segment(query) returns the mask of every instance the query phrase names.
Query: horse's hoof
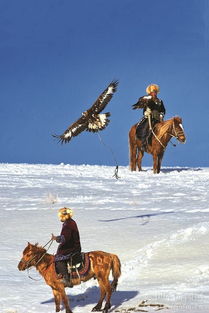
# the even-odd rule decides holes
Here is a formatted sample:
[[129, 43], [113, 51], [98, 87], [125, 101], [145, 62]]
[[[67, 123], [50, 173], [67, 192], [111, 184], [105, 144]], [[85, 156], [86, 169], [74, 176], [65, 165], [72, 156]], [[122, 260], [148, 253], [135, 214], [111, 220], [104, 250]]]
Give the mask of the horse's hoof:
[[104, 313], [108, 313], [109, 309], [111, 308], [111, 304], [109, 303], [108, 305], [107, 303], [102, 311]]
[[92, 310], [92, 312], [97, 312], [102, 311], [101, 308], [101, 306], [97, 306], [97, 304]]

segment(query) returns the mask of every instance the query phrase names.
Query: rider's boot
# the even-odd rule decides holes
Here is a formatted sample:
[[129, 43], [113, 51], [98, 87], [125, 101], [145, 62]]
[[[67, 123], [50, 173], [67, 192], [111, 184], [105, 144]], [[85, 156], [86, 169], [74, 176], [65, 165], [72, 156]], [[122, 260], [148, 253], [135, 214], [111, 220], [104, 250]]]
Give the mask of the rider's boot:
[[66, 287], [73, 288], [73, 286], [70, 276], [68, 274], [64, 274], [66, 275], [63, 275], [63, 277], [62, 281]]

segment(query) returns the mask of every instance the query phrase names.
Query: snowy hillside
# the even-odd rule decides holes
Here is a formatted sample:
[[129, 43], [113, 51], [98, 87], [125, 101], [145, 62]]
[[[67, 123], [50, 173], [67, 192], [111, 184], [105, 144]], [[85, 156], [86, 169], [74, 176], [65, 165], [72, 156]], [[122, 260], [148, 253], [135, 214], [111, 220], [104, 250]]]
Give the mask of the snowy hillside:
[[[144, 299], [153, 304], [163, 304], [167, 307], [161, 312], [180, 313], [208, 313], [209, 299], [209, 168], [164, 168], [159, 175], [154, 175], [149, 167], [142, 172], [130, 172], [128, 167], [119, 167], [119, 180], [113, 177], [115, 167], [85, 165], [81, 166], [63, 165], [0, 164], [0, 236], [1, 240], [0, 255], [0, 313], [53, 313], [55, 309], [51, 290], [34, 269], [29, 272], [35, 280], [28, 279], [27, 272], [19, 272], [17, 266], [27, 242], [44, 244], [50, 239], [51, 233], [60, 234], [61, 224], [57, 217], [57, 209], [66, 205], [74, 209], [74, 217], [79, 227], [83, 251], [101, 250], [117, 254], [122, 261], [122, 275], [119, 281], [118, 290], [112, 297], [112, 312], [134, 312], [148, 311], [154, 313], [160, 306], [139, 308], [138, 306]], [[67, 291], [71, 302], [71, 307], [74, 313], [89, 313], [98, 300], [99, 292], [96, 281], [92, 280]], [[49, 252], [56, 253], [57, 244], [53, 243]]]

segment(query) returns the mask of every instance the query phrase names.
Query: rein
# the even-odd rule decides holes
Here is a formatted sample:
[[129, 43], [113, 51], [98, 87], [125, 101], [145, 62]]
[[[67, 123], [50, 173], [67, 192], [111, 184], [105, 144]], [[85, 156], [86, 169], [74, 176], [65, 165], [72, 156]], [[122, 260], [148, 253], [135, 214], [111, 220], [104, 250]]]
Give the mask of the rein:
[[[182, 131], [177, 132], [176, 129], [174, 122], [174, 120], [172, 124], [172, 129], [171, 133], [168, 133], [170, 136], [175, 138], [178, 139], [179, 135], [184, 135], [184, 132]], [[154, 136], [158, 141], [164, 149], [165, 150], [166, 148], [162, 143], [155, 133], [154, 133], [151, 123], [150, 115], [148, 118], [149, 123], [149, 127], [152, 132], [152, 133]], [[171, 142], [171, 144], [175, 147], [177, 146]], [[174, 134], [172, 134], [172, 131], [174, 131]]]
[[149, 127], [152, 133], [159, 143], [160, 143], [164, 150], [167, 148], [162, 144], [162, 143], [153, 130], [151, 123], [151, 119], [150, 114], [148, 117]]

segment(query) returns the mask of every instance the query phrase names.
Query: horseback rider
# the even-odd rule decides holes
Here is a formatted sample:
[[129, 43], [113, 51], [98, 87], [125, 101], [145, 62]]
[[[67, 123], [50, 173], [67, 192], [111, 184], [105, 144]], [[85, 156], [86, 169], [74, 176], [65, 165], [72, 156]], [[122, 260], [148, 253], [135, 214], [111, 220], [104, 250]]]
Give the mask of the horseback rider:
[[144, 116], [138, 124], [136, 131], [137, 138], [141, 140], [142, 141], [142, 145], [141, 150], [145, 150], [152, 133], [152, 129], [156, 123], [163, 121], [163, 117], [164, 117], [166, 111], [162, 100], [157, 97], [158, 92], [159, 93], [160, 89], [158, 85], [154, 84], [149, 84], [146, 89], [147, 95], [144, 96], [139, 98], [138, 102], [136, 104], [132, 105], [132, 109], [139, 109], [143, 108], [143, 112]]
[[72, 218], [73, 213], [72, 209], [64, 207], [58, 210], [58, 216], [60, 220], [63, 224], [61, 232], [59, 236], [52, 235], [51, 240], [55, 240], [59, 244], [55, 258], [55, 266], [58, 273], [62, 275], [63, 279], [63, 283], [68, 287], [73, 287], [70, 276], [68, 270], [67, 261], [72, 260], [73, 256], [79, 255], [80, 257], [81, 249], [80, 238], [78, 228], [76, 222]]

